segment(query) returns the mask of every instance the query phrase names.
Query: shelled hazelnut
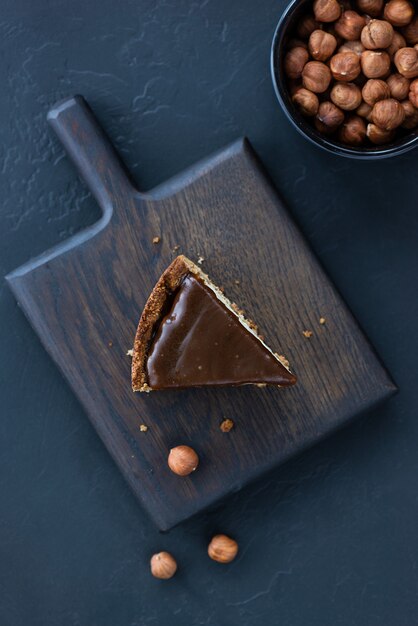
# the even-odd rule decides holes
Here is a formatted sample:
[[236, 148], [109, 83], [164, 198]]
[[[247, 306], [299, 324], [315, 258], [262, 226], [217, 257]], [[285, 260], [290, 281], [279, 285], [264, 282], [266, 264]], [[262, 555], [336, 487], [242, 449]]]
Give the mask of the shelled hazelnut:
[[409, 101], [413, 104], [412, 105], [418, 109], [418, 79], [414, 79], [410, 85], [409, 97]]
[[335, 23], [334, 28], [339, 36], [348, 41], [355, 41], [359, 39], [362, 31], [366, 24], [366, 19], [354, 11], [348, 10], [343, 12], [339, 18]]
[[413, 46], [418, 43], [418, 16], [415, 16], [407, 26], [401, 29], [402, 34], [409, 45]]
[[309, 61], [302, 70], [302, 81], [305, 88], [315, 93], [322, 93], [327, 90], [331, 80], [331, 72], [327, 65], [321, 62], [315, 61]]
[[355, 146], [359, 146], [364, 143], [366, 136], [366, 124], [364, 120], [360, 117], [355, 115], [349, 115], [346, 119], [340, 128], [338, 134], [339, 139], [342, 143], [346, 143]]
[[293, 79], [297, 79], [301, 77], [302, 71], [309, 58], [309, 53], [305, 48], [301, 47], [295, 47], [290, 50], [287, 53], [284, 60], [284, 68], [286, 73], [289, 78]]
[[172, 472], [183, 477], [188, 475], [195, 471], [199, 463], [199, 458], [196, 452], [190, 447], [186, 445], [180, 445], [171, 449], [168, 458], [168, 465]]
[[326, 61], [334, 52], [337, 46], [337, 42], [334, 36], [322, 30], [315, 30], [310, 34], [308, 48], [312, 58], [318, 61]]
[[405, 39], [399, 32], [395, 30], [393, 34], [393, 38], [391, 43], [389, 47], [385, 49], [391, 58], [395, 55], [395, 53], [401, 48], [406, 47], [406, 43]]
[[352, 52], [345, 52], [341, 53], [338, 53], [331, 58], [330, 65], [332, 76], [337, 80], [345, 82], [351, 82], [359, 75], [361, 70], [360, 65], [360, 59], [356, 53]]
[[383, 8], [384, 0], [357, 0], [357, 6], [360, 11], [372, 17], [376, 17], [381, 15]]
[[387, 131], [372, 123], [369, 123], [366, 130], [366, 134], [368, 138], [373, 144], [380, 145], [388, 143], [393, 140], [395, 135], [395, 131]]
[[414, 48], [409, 47], [405, 47], [398, 50], [395, 55], [394, 62], [399, 73], [408, 78], [415, 78], [418, 74], [418, 51]]
[[388, 48], [392, 42], [394, 30], [391, 24], [385, 20], [372, 19], [364, 27], [361, 32], [361, 42], [366, 49], [372, 50]]
[[397, 27], [407, 26], [411, 21], [414, 15], [414, 9], [411, 3], [407, 0], [389, 0], [389, 2], [385, 5], [384, 10], [384, 18], [394, 26]]
[[361, 117], [367, 120], [367, 121], [371, 121], [371, 117], [372, 107], [363, 101], [362, 103], [356, 110], [356, 114]]
[[390, 90], [391, 97], [401, 101], [407, 98], [408, 96], [410, 85], [410, 80], [398, 73], [394, 73], [387, 78], [387, 83]]
[[391, 63], [389, 55], [386, 52], [380, 51], [365, 50], [361, 56], [361, 67], [364, 74], [367, 78], [380, 78], [385, 76], [389, 73]]
[[297, 107], [303, 115], [308, 116], [315, 116], [317, 113], [319, 105], [319, 101], [316, 94], [302, 87], [299, 87], [292, 96], [292, 101]]
[[311, 33], [315, 30], [320, 28], [320, 23], [314, 19], [316, 18], [311, 14], [304, 16], [300, 21], [297, 26], [296, 31], [298, 36], [302, 39], [308, 39]]
[[362, 96], [364, 101], [371, 106], [374, 106], [375, 103], [381, 100], [390, 98], [391, 94], [390, 89], [387, 83], [380, 79], [369, 79], [363, 87], [362, 92]]
[[315, 120], [315, 125], [317, 129], [326, 134], [329, 134], [335, 131], [337, 127], [341, 125], [344, 120], [344, 112], [332, 102], [326, 101], [320, 104], [318, 110]]
[[238, 552], [238, 545], [235, 540], [223, 534], [219, 534], [214, 536], [210, 542], [208, 548], [208, 554], [211, 559], [220, 563], [226, 564], [234, 560]]
[[396, 100], [392, 98], [378, 101], [374, 106], [371, 115], [373, 123], [384, 130], [389, 131], [396, 129], [403, 123], [405, 116], [405, 112], [401, 104]]
[[414, 107], [409, 99], [402, 102], [401, 103], [405, 113], [405, 117], [403, 122], [401, 126], [406, 129], [410, 130], [416, 128], [418, 125], [418, 109]]
[[363, 45], [360, 40], [355, 40], [357, 41], [348, 41], [343, 44], [338, 48], [338, 52], [340, 53], [347, 52], [353, 52], [356, 54], [360, 57], [362, 53], [365, 49]]
[[340, 17], [341, 11], [341, 7], [338, 0], [314, 0], [313, 7], [314, 14], [315, 18], [318, 22], [325, 22], [327, 23], [336, 21]]
[[174, 558], [170, 553], [164, 551], [153, 555], [150, 561], [150, 566], [152, 575], [156, 578], [160, 579], [165, 580], [169, 579], [173, 577], [177, 570], [177, 564]]
[[358, 108], [360, 106], [362, 99], [362, 94], [360, 88], [356, 85], [352, 83], [336, 82], [333, 86], [330, 93], [330, 97], [332, 101], [336, 106], [345, 111], [351, 111]]
[[305, 49], [306, 50], [308, 50], [308, 46], [307, 42], [301, 39], [295, 38], [291, 38], [287, 43], [287, 49], [290, 50], [297, 47], [301, 47]]

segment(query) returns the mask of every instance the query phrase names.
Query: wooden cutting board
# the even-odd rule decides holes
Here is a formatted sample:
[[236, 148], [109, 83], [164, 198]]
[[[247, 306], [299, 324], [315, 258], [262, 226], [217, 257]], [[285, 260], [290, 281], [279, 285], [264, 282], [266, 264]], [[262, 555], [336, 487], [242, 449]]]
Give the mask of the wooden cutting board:
[[[104, 212], [98, 223], [7, 276], [10, 286], [31, 323], [83, 405], [94, 426], [132, 488], [160, 529], [166, 530], [304, 449], [397, 390], [375, 353], [298, 230], [246, 140], [240, 140], [147, 194], [138, 193], [85, 101], [78, 96], [58, 104], [49, 112], [49, 121]], [[158, 276], [180, 251], [196, 261], [203, 256], [202, 268], [257, 322], [269, 345], [288, 358], [299, 378], [298, 385], [289, 389], [228, 388], [134, 394], [130, 386], [130, 358], [125, 354], [131, 347], [139, 315]], [[166, 460], [170, 447], [187, 443], [197, 450], [201, 460], [198, 471], [183, 479], [169, 472]], [[218, 428], [224, 418], [232, 418], [237, 426], [227, 435]], [[313, 331], [310, 339], [303, 335], [304, 329]], [[141, 432], [140, 423], [148, 426], [148, 432]], [[158, 235], [160, 243], [151, 242]]]

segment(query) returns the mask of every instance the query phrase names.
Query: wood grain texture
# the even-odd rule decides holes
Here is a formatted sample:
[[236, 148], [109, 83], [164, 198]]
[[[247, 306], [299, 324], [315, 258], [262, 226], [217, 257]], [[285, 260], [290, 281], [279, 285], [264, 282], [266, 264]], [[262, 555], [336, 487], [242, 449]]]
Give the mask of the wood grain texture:
[[[246, 139], [239, 141], [147, 194], [138, 193], [83, 98], [74, 97], [56, 106], [49, 114], [50, 122], [104, 212], [99, 223], [9, 275], [10, 286], [37, 333], [84, 406], [94, 426], [139, 499], [161, 529], [166, 530], [292, 456], [397, 390], [366, 338], [313, 255], [263, 171]], [[133, 394], [130, 385], [130, 360], [125, 353], [131, 348], [139, 315], [156, 280], [179, 251], [193, 259], [204, 257], [203, 269], [256, 321], [270, 346], [287, 357], [298, 377], [298, 385], [289, 389], [230, 388]], [[201, 459], [199, 470], [185, 479], [170, 473], [166, 460], [170, 447], [187, 443], [197, 450]], [[237, 428], [227, 434], [220, 432], [219, 423], [226, 417], [234, 419]], [[314, 331], [310, 340], [301, 334], [305, 328]], [[147, 433], [139, 432], [141, 422], [148, 426]], [[154, 236], [162, 238], [159, 244], [151, 243]], [[319, 325], [319, 317], [326, 317], [326, 325]]]

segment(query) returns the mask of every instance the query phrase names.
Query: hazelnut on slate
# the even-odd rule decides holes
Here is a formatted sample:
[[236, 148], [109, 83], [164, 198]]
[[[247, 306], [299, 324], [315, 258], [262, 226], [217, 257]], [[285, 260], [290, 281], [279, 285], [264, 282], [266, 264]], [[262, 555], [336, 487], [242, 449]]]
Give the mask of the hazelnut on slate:
[[316, 30], [311, 33], [309, 40], [309, 51], [311, 55], [315, 60], [320, 61], [324, 61], [330, 57], [334, 52], [337, 46], [337, 42], [334, 36], [324, 31], [320, 30]]
[[316, 20], [320, 22], [333, 22], [338, 19], [341, 13], [341, 6], [337, 0], [314, 0], [313, 7], [314, 15]]
[[315, 125], [318, 130], [326, 134], [331, 133], [344, 121], [344, 112], [331, 102], [326, 101], [320, 104], [317, 115], [315, 119]]
[[363, 73], [369, 78], [379, 78], [385, 76], [389, 71], [391, 62], [389, 55], [385, 52], [366, 50], [361, 54], [361, 65]]
[[309, 58], [309, 53], [305, 48], [301, 47], [295, 47], [288, 51], [285, 57], [284, 62], [284, 69], [286, 74], [289, 78], [294, 79], [300, 78], [303, 69]]
[[411, 3], [407, 0], [391, 0], [385, 5], [384, 12], [384, 16], [386, 20], [396, 27], [400, 27], [408, 25], [411, 21], [414, 15], [414, 9]]
[[360, 74], [360, 60], [357, 54], [353, 52], [344, 52], [342, 53], [338, 53], [331, 58], [330, 67], [333, 77], [337, 80], [345, 82], [349, 82], [355, 79]]
[[412, 105], [418, 109], [418, 79], [416, 79], [410, 84], [409, 99], [409, 100], [412, 104]]
[[405, 117], [404, 121], [401, 126], [409, 130], [414, 128], [418, 126], [418, 110], [412, 104], [409, 99], [402, 102], [401, 103], [405, 113]]
[[362, 30], [366, 23], [365, 18], [356, 12], [351, 10], [348, 10], [343, 12], [339, 19], [335, 23], [334, 27], [336, 32], [344, 39], [350, 41], [355, 41], [359, 39]]
[[365, 48], [373, 50], [376, 49], [380, 49], [389, 47], [392, 41], [394, 32], [392, 26], [389, 22], [381, 20], [373, 19], [361, 30], [361, 42]]
[[302, 81], [305, 88], [315, 93], [322, 93], [326, 91], [331, 80], [331, 73], [329, 68], [324, 63], [316, 61], [309, 61], [302, 70]]
[[300, 21], [297, 26], [296, 32], [300, 38], [304, 39], [308, 39], [311, 33], [315, 30], [320, 28], [320, 25], [318, 21], [316, 21], [313, 15], [305, 15]]
[[390, 75], [386, 81], [389, 87], [391, 96], [392, 97], [400, 101], [405, 100], [408, 96], [410, 84], [410, 80], [398, 73]]
[[228, 563], [234, 560], [238, 552], [238, 545], [236, 541], [223, 534], [220, 534], [213, 537], [208, 546], [208, 554], [211, 559], [220, 563]]
[[406, 41], [409, 45], [413, 46], [418, 43], [418, 16], [415, 16], [410, 23], [406, 27], [402, 28], [402, 35], [404, 36]]
[[164, 551], [153, 555], [150, 562], [151, 570], [152, 575], [156, 578], [161, 579], [169, 579], [174, 576], [177, 570], [177, 564], [175, 560], [171, 554]]
[[168, 458], [168, 464], [171, 470], [176, 474], [180, 476], [186, 476], [195, 471], [198, 465], [199, 461], [198, 455], [196, 453], [191, 447], [185, 445], [181, 445], [171, 449]]
[[359, 116], [367, 120], [367, 121], [371, 121], [371, 117], [372, 107], [363, 101], [362, 104], [357, 108], [356, 113]]
[[383, 8], [384, 0], [357, 0], [357, 6], [360, 11], [371, 16], [371, 17], [375, 17], [379, 16], [382, 12]]
[[343, 44], [338, 48], [338, 52], [340, 53], [347, 52], [353, 52], [360, 56], [365, 49], [361, 41], [357, 40], [355, 41], [348, 41]]
[[404, 38], [399, 32], [395, 30], [393, 34], [393, 38], [391, 43], [389, 47], [387, 49], [386, 47], [386, 51], [392, 58], [396, 52], [401, 48], [406, 47], [406, 42]]
[[315, 116], [318, 110], [319, 104], [318, 98], [316, 94], [302, 87], [296, 90], [292, 97], [292, 101], [301, 112], [303, 115], [310, 116]]
[[393, 140], [395, 133], [394, 131], [387, 131], [379, 127], [372, 123], [369, 123], [367, 127], [366, 132], [367, 136], [372, 143], [379, 145], [387, 143]]
[[340, 108], [346, 111], [350, 111], [359, 107], [362, 100], [362, 96], [360, 88], [356, 85], [352, 83], [336, 82], [331, 89], [330, 97], [333, 103]]
[[355, 115], [350, 115], [346, 119], [341, 127], [340, 127], [338, 135], [340, 140], [344, 143], [357, 146], [361, 145], [364, 141], [366, 137], [366, 124], [364, 120], [360, 117]]
[[389, 86], [386, 82], [380, 79], [369, 79], [363, 87], [362, 92], [363, 100], [372, 107], [378, 101], [390, 98], [391, 95]]
[[375, 104], [372, 111], [371, 116], [373, 123], [375, 124], [384, 130], [389, 131], [393, 130], [403, 123], [405, 116], [405, 112], [401, 104], [397, 100], [390, 98], [391, 99], [381, 100]]
[[398, 70], [398, 72], [407, 78], [413, 78], [418, 76], [418, 50], [410, 47], [405, 47], [407, 48], [402, 48], [397, 51], [394, 58], [394, 62]]

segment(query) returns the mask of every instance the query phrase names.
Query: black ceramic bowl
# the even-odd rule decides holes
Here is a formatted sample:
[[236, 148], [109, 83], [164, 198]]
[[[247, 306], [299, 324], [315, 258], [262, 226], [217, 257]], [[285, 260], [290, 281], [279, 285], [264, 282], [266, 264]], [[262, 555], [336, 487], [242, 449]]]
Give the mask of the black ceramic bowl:
[[277, 97], [282, 108], [288, 118], [298, 131], [314, 144], [332, 153], [348, 157], [367, 160], [390, 157], [404, 153], [418, 145], [418, 128], [411, 131], [404, 131], [394, 142], [380, 146], [349, 147], [335, 139], [326, 137], [318, 132], [308, 119], [302, 116], [293, 104], [288, 91], [286, 79], [283, 68], [283, 61], [287, 40], [293, 37], [296, 24], [312, 5], [312, 0], [292, 0], [285, 10], [276, 28], [273, 39], [271, 53], [271, 69], [273, 84]]

